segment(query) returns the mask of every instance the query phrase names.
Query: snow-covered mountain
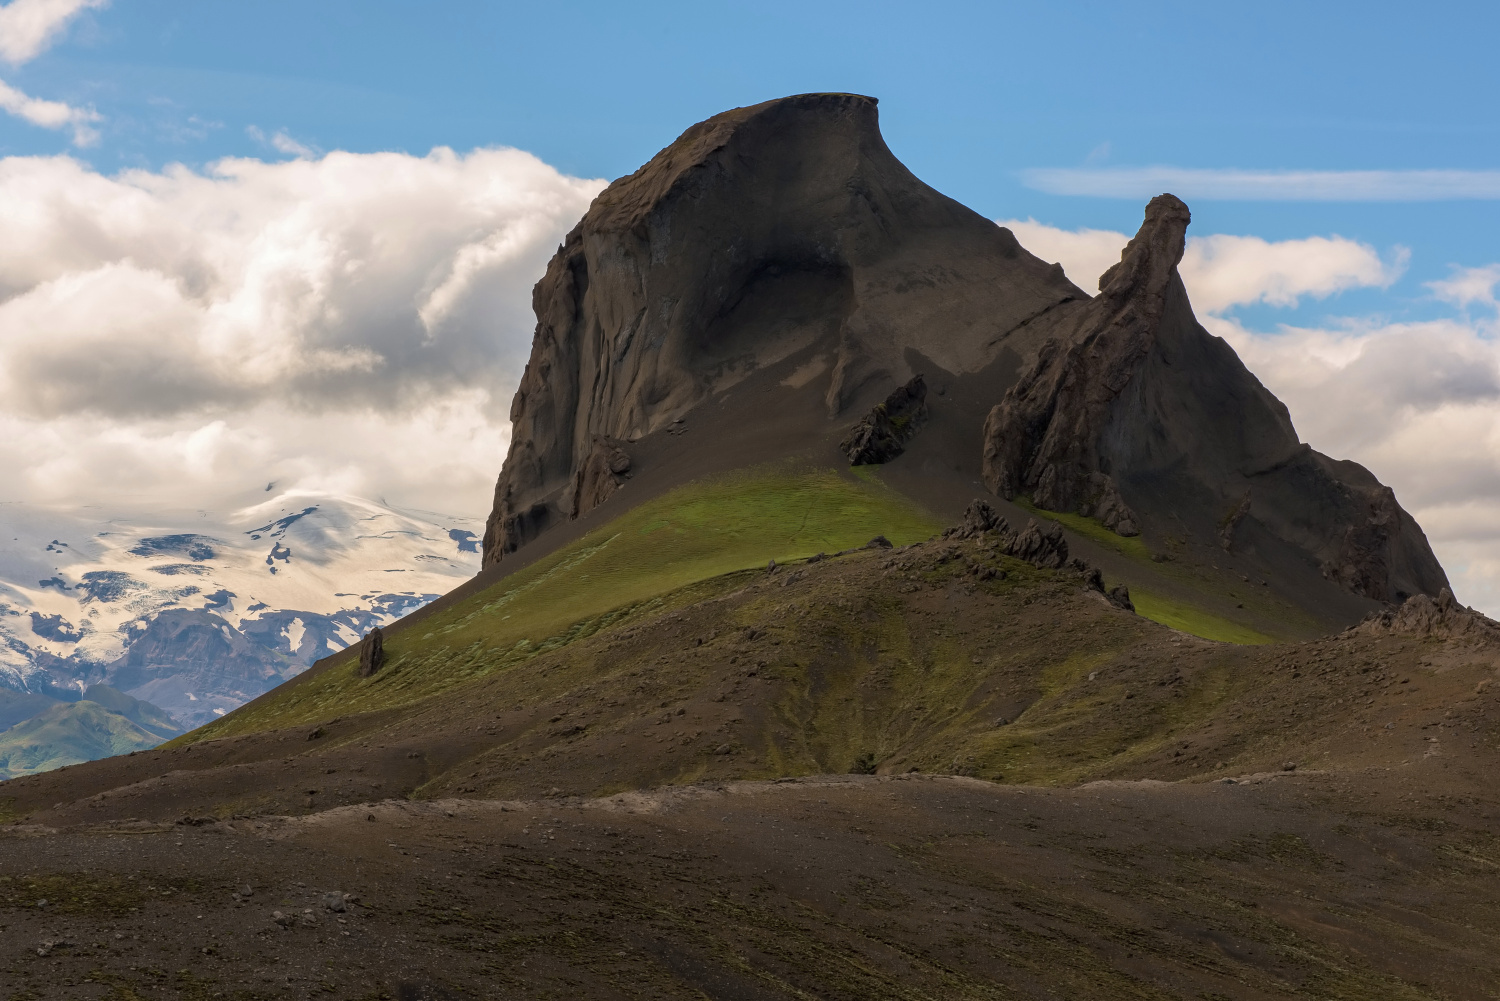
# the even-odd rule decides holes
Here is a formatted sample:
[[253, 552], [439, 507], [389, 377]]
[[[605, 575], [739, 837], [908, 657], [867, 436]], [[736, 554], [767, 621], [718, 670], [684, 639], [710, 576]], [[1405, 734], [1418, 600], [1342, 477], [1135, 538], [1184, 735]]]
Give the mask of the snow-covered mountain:
[[165, 709], [189, 728], [221, 715], [359, 639], [369, 629], [413, 611], [478, 571], [478, 520], [396, 508], [368, 499], [288, 491], [222, 516], [202, 511], [144, 517], [86, 509], [66, 512], [0, 503], [0, 686], [76, 701], [90, 684], [107, 684]]

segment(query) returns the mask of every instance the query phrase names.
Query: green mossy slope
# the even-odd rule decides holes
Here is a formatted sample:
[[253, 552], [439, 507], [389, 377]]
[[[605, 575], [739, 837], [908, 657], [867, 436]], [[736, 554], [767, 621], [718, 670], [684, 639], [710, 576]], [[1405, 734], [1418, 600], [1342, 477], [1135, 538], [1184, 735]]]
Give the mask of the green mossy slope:
[[387, 668], [373, 679], [356, 678], [353, 653], [327, 671], [291, 685], [193, 733], [193, 740], [288, 726], [340, 712], [368, 711], [403, 705], [582, 638], [642, 611], [702, 598], [691, 586], [743, 569], [861, 546], [879, 534], [900, 545], [929, 537], [941, 528], [938, 520], [886, 486], [835, 470], [782, 467], [764, 468], [693, 483], [642, 504], [600, 528], [387, 642]]

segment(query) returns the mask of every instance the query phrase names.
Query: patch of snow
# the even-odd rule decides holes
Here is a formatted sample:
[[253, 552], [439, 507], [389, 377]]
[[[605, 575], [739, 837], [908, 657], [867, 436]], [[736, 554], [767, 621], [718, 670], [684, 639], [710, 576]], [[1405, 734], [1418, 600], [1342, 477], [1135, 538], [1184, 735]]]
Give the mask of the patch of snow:
[[301, 646], [302, 640], [307, 631], [302, 619], [298, 617], [292, 619], [285, 629], [290, 651], [295, 652]]

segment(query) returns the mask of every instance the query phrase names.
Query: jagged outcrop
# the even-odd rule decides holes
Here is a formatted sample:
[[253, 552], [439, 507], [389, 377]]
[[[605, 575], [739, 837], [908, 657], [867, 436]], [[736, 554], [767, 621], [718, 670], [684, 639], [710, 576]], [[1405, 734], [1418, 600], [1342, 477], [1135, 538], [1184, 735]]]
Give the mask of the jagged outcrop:
[[[970, 503], [960, 524], [944, 531], [943, 538], [955, 540], [972, 540], [994, 533], [998, 551], [1042, 568], [1059, 569], [1069, 564], [1069, 550], [1061, 526], [1051, 520], [1040, 524], [1034, 519], [1028, 519], [1027, 525], [1019, 532], [1012, 532], [1007, 521], [982, 499], [976, 499]], [[1080, 563], [1074, 568], [1086, 573], [1090, 568]]]
[[713, 393], [810, 345], [825, 345], [830, 361], [823, 403], [837, 417], [871, 386], [901, 384], [915, 375], [906, 350], [918, 345], [926, 358], [950, 373], [975, 372], [994, 361], [1006, 333], [1064, 301], [1087, 298], [1058, 269], [1023, 251], [1011, 233], [923, 184], [893, 156], [880, 135], [875, 99], [849, 94], [812, 94], [736, 109], [695, 125], [638, 171], [609, 185], [562, 244], [532, 294], [537, 323], [531, 357], [511, 406], [512, 444], [497, 486], [483, 548], [487, 567], [558, 522], [585, 513], [611, 492], [594, 456], [600, 438], [627, 443], [666, 426]]
[[894, 391], [854, 426], [839, 447], [849, 458], [851, 465], [882, 464], [900, 455], [908, 442], [920, 428], [928, 413], [926, 398], [927, 391], [923, 376], [919, 374]]
[[1152, 199], [1139, 232], [1100, 280], [1097, 298], [1060, 312], [1036, 359], [989, 414], [984, 431], [984, 478], [990, 489], [1008, 498], [1027, 494], [1039, 508], [1093, 516], [1123, 536], [1140, 532], [1143, 515], [1169, 498], [1173, 513], [1197, 511], [1228, 550], [1251, 524], [1308, 554], [1328, 579], [1375, 601], [1400, 601], [1413, 594], [1436, 594], [1448, 583], [1422, 532], [1387, 489], [1357, 463], [1333, 461], [1299, 442], [1286, 408], [1245, 368], [1230, 346], [1198, 325], [1178, 272], [1190, 216], [1186, 205], [1169, 194]]
[[1478, 612], [1457, 602], [1450, 590], [1444, 587], [1434, 599], [1424, 594], [1414, 595], [1399, 606], [1372, 613], [1362, 622], [1348, 631], [1355, 634], [1380, 635], [1404, 635], [1427, 639], [1470, 641], [1479, 644], [1500, 643], [1500, 624]]
[[954, 538], [964, 540], [977, 538], [990, 531], [1008, 531], [1008, 522], [996, 512], [993, 507], [982, 499], [976, 498], [970, 502], [959, 525], [948, 528], [943, 533], [945, 538]]

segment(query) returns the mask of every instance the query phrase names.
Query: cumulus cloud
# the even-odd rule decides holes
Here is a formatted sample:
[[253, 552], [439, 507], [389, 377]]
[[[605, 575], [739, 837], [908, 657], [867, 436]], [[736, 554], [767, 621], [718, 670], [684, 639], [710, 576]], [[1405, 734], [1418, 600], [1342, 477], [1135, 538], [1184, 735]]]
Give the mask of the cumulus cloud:
[[0, 57], [14, 66], [30, 61], [53, 44], [69, 23], [84, 10], [104, 8], [110, 0], [13, 0], [0, 8]]
[[[1351, 288], [1387, 288], [1403, 274], [1409, 256], [1402, 250], [1384, 259], [1371, 247], [1335, 236], [1273, 242], [1245, 236], [1190, 237], [1180, 273], [1200, 319], [1210, 331], [1226, 339], [1260, 380], [1288, 406], [1301, 438], [1327, 454], [1362, 462], [1391, 487], [1423, 526], [1462, 600], [1500, 616], [1500, 344], [1492, 334], [1500, 322], [1500, 264], [1458, 269], [1447, 279], [1426, 283], [1435, 298], [1465, 312], [1426, 321], [1395, 323], [1368, 317], [1350, 317], [1316, 326], [1282, 323], [1272, 330], [1252, 330], [1233, 314], [1234, 307], [1260, 303], [1290, 309], [1306, 298], [1323, 298]], [[1061, 264], [1076, 284], [1096, 288], [1096, 275], [1116, 261], [1128, 238], [1125, 234], [1099, 230], [1066, 231], [1028, 220], [1004, 222], [1030, 251]]]
[[1457, 318], [1415, 323], [1385, 324], [1355, 319], [1331, 329], [1284, 326], [1272, 333], [1248, 331], [1231, 319], [1208, 317], [1204, 324], [1228, 340], [1259, 378], [1288, 405], [1301, 436], [1323, 452], [1360, 461], [1396, 490], [1398, 497], [1423, 526], [1462, 600], [1500, 617], [1500, 346], [1476, 323]]
[[530, 289], [560, 240], [604, 183], [567, 177], [527, 153], [489, 148], [462, 155], [439, 148], [426, 156], [336, 153], [275, 163], [233, 158], [199, 172], [182, 167], [104, 175], [69, 157], [0, 159], [0, 221], [9, 236], [0, 246], [0, 456], [13, 471], [4, 499], [88, 503], [161, 493], [186, 506], [214, 506], [214, 495], [269, 481], [337, 480], [338, 489], [431, 508], [483, 506], [507, 441], [506, 407], [531, 343]]
[[999, 224], [1010, 229], [1025, 248], [1044, 260], [1061, 264], [1068, 278], [1081, 288], [1092, 293], [1097, 291], [1099, 275], [1119, 261], [1121, 253], [1129, 239], [1125, 234], [1114, 231], [1093, 229], [1066, 230], [1039, 223], [1033, 219], [1021, 220], [1000, 220]]
[[[1293, 306], [1304, 297], [1323, 298], [1355, 287], [1388, 287], [1404, 273], [1409, 254], [1399, 247], [1386, 261], [1369, 245], [1338, 237], [1320, 237], [1270, 242], [1254, 236], [1211, 235], [1189, 237], [1180, 270], [1196, 310], [1217, 313], [1234, 306], [1261, 303], [1283, 307]], [[1068, 231], [1027, 220], [1001, 220], [1028, 250], [1046, 260], [1060, 263], [1071, 280], [1087, 290], [1096, 291], [1100, 274], [1117, 262], [1130, 237], [1117, 231], [1086, 229]]]

